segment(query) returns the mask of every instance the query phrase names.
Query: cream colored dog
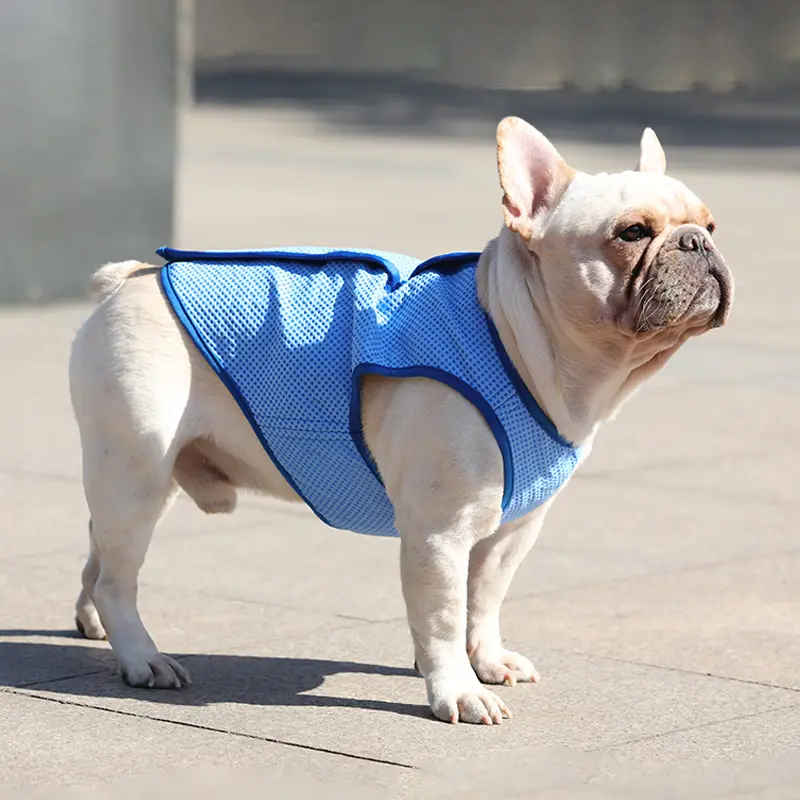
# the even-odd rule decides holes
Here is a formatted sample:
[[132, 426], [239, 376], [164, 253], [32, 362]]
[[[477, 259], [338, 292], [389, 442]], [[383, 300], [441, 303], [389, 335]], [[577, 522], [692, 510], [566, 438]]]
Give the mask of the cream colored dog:
[[[506, 226], [483, 250], [478, 269], [478, 291], [510, 357], [532, 394], [566, 439], [589, 450], [597, 428], [688, 339], [726, 322], [733, 296], [733, 280], [711, 238], [714, 223], [706, 206], [683, 184], [665, 175], [665, 155], [653, 131], [644, 131], [637, 171], [592, 175], [573, 171], [543, 135], [520, 119], [508, 118], [498, 128], [498, 160]], [[191, 680], [184, 666], [158, 651], [137, 611], [137, 580], [156, 522], [182, 487], [204, 512], [233, 511], [238, 487], [299, 501], [268, 457], [239, 408], [177, 322], [162, 294], [155, 266], [126, 262], [104, 266], [94, 276], [91, 295], [101, 303], [77, 335], [70, 364], [71, 395], [82, 441], [84, 486], [91, 516], [91, 549], [77, 606], [77, 626], [88, 638], [109, 638], [125, 681], [136, 687], [177, 688]], [[452, 722], [499, 723], [510, 710], [486, 685], [539, 679], [532, 662], [502, 646], [498, 612], [516, 569], [536, 539], [551, 500], [514, 524], [500, 525], [504, 469], [496, 441], [480, 413], [465, 398], [442, 383], [427, 379], [369, 377], [362, 383], [363, 431], [393, 504], [401, 543], [402, 584], [416, 657], [435, 717]]]

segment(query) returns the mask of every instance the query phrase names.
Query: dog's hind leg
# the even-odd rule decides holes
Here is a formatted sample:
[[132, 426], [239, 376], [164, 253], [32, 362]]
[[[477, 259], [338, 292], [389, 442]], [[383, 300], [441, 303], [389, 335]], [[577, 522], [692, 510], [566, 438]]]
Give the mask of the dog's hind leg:
[[90, 553], [82, 573], [82, 589], [76, 604], [75, 613], [75, 624], [79, 633], [86, 638], [98, 640], [106, 639], [107, 635], [103, 627], [93, 600], [94, 588], [100, 573], [100, 555], [92, 533], [92, 523], [90, 519], [89, 525]]
[[[86, 638], [96, 640], [103, 640], [108, 638], [98, 613], [94, 600], [95, 586], [99, 577], [101, 564], [100, 557], [100, 552], [93, 533], [93, 524], [90, 518], [89, 525], [90, 552], [82, 573], [82, 588], [75, 606], [75, 624], [79, 633]], [[161, 517], [166, 513], [178, 491], [176, 485], [161, 511]]]
[[83, 586], [77, 609], [78, 623], [89, 636], [105, 633], [117, 657], [123, 678], [132, 685], [174, 689], [189, 681], [188, 672], [174, 660], [160, 654], [142, 622], [137, 607], [138, 576], [156, 523], [178, 489], [173, 472], [182, 437], [191, 436], [191, 423], [184, 423], [187, 416], [196, 422], [196, 415], [187, 410], [191, 391], [191, 368], [182, 338], [162, 301], [154, 275], [144, 275], [123, 285], [115, 294], [108, 296], [77, 334], [70, 364], [70, 390], [82, 445], [84, 490], [92, 522], [90, 555], [83, 573]]
[[[102, 448], [110, 455], [89, 460], [90, 468], [85, 470], [84, 479], [86, 494], [92, 517], [92, 553], [84, 571], [84, 588], [81, 595], [93, 599], [100, 622], [117, 657], [122, 678], [131, 685], [154, 688], [179, 688], [190, 681], [189, 672], [175, 660], [160, 653], [144, 626], [137, 607], [138, 574], [145, 558], [155, 525], [176, 490], [169, 461], [151, 441], [140, 443], [139, 448], [123, 459], [111, 454], [116, 448]], [[96, 571], [96, 580], [90, 585]]]

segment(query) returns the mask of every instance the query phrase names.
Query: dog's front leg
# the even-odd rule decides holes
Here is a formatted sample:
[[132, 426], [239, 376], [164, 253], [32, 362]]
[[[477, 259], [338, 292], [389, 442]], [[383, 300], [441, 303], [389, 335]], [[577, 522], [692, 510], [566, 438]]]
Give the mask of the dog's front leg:
[[488, 724], [497, 723], [511, 714], [504, 702], [480, 683], [469, 661], [466, 648], [467, 593], [471, 532], [457, 528], [440, 532], [404, 531], [401, 527], [401, 574], [409, 624], [414, 642], [417, 665], [425, 679], [428, 698], [432, 711], [437, 718], [455, 723], [459, 721]]
[[435, 716], [448, 722], [499, 723], [508, 710], [502, 701], [480, 683], [467, 657], [467, 586], [471, 551], [476, 542], [493, 534], [500, 526], [504, 476], [502, 458], [494, 437], [479, 412], [462, 396], [441, 383], [424, 379], [390, 379], [372, 376], [363, 384], [363, 419], [366, 441], [375, 459], [395, 511], [395, 524], [401, 538], [401, 566], [402, 584], [418, 668], [425, 678], [428, 698]]
[[503, 648], [500, 627], [500, 609], [516, 570], [537, 539], [550, 501], [521, 519], [501, 526], [494, 534], [477, 542], [470, 553], [468, 601], [467, 649], [473, 669], [484, 684], [514, 684], [518, 682], [537, 682], [540, 677], [532, 662], [520, 654]]

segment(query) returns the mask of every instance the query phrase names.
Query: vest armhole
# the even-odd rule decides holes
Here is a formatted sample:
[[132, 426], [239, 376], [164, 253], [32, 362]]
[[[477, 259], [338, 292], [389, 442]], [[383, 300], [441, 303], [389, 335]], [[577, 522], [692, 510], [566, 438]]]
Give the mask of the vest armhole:
[[511, 448], [508, 436], [498, 416], [484, 397], [471, 386], [459, 378], [444, 370], [427, 366], [416, 366], [393, 368], [371, 363], [361, 363], [356, 366], [352, 373], [351, 394], [349, 413], [350, 425], [350, 434], [354, 445], [377, 479], [383, 484], [378, 468], [366, 444], [361, 417], [360, 378], [371, 374], [394, 378], [413, 377], [424, 377], [443, 383], [460, 394], [477, 409], [489, 427], [501, 452], [504, 474], [504, 483], [501, 509], [504, 513], [512, 500], [514, 480], [514, 468]]

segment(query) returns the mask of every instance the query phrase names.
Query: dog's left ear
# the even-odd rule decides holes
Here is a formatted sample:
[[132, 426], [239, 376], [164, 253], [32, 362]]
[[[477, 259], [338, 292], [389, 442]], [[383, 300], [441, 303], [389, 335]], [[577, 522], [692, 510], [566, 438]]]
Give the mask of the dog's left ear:
[[527, 242], [536, 236], [546, 212], [555, 207], [575, 174], [574, 170], [567, 165], [556, 149], [544, 135], [520, 118], [507, 117], [499, 124], [497, 134], [497, 150], [499, 178], [504, 195], [503, 200], [505, 225], [520, 234]]
[[637, 167], [637, 171], [663, 175], [666, 171], [666, 155], [654, 130], [648, 127], [644, 131], [641, 140], [641, 149], [639, 162]]

